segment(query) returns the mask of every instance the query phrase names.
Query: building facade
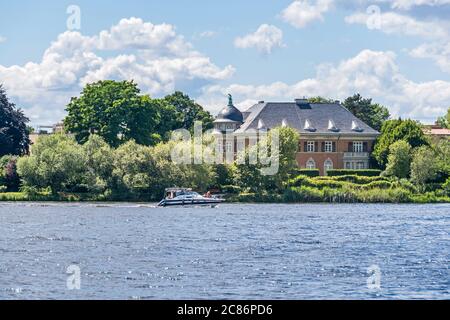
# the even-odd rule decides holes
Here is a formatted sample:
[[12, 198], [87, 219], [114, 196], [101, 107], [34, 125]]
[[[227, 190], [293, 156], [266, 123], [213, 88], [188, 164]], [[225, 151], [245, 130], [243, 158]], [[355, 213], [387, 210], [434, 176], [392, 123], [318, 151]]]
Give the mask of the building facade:
[[450, 129], [444, 128], [438, 124], [437, 123], [433, 125], [425, 125], [423, 129], [424, 133], [435, 141], [440, 141], [438, 140], [445, 139], [450, 140]]
[[296, 159], [300, 168], [311, 169], [319, 169], [321, 174], [325, 175], [328, 169], [366, 169], [370, 167], [369, 159], [376, 139], [379, 133], [357, 118], [337, 101], [333, 103], [309, 103], [307, 99], [297, 99], [293, 102], [267, 102], [261, 101], [242, 113], [233, 104], [231, 96], [229, 96], [229, 103], [219, 114], [214, 123], [216, 131], [223, 133], [231, 133], [237, 138], [230, 141], [230, 139], [219, 142], [220, 148], [225, 151], [229, 152], [237, 149], [237, 141], [242, 141], [242, 136], [254, 136], [255, 132], [282, 126], [288, 126], [298, 131], [300, 135], [299, 145]]

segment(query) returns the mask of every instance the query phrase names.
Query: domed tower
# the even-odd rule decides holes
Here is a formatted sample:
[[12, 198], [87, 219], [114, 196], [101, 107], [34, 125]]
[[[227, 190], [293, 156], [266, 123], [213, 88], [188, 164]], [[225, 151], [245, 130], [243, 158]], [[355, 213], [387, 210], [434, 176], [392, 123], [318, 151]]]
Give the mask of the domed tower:
[[227, 106], [221, 110], [214, 122], [214, 128], [221, 132], [233, 132], [238, 129], [243, 123], [243, 116], [241, 112], [233, 105], [232, 96], [228, 94], [229, 101]]

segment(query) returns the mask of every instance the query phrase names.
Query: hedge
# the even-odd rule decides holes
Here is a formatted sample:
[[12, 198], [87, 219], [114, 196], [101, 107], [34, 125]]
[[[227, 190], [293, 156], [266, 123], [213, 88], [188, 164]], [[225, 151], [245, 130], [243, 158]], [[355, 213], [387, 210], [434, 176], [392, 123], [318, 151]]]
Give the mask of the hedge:
[[234, 194], [239, 194], [241, 192], [241, 188], [239, 186], [229, 185], [225, 185], [221, 187], [221, 191], [225, 193]]
[[368, 176], [372, 177], [376, 176], [380, 176], [380, 175], [382, 171], [381, 170], [373, 169], [363, 169], [359, 170], [343, 169], [333, 169], [327, 171], [327, 175], [330, 176], [342, 176], [347, 175]]
[[380, 176], [372, 176], [374, 177], [368, 176], [346, 175], [343, 175], [339, 176], [323, 176], [314, 178], [317, 180], [326, 181], [332, 180], [335, 181], [340, 181], [349, 182], [357, 184], [367, 184], [376, 181], [389, 181], [389, 178]]
[[297, 169], [294, 171], [294, 175], [300, 175], [310, 177], [319, 177], [320, 175], [320, 173], [318, 169]]

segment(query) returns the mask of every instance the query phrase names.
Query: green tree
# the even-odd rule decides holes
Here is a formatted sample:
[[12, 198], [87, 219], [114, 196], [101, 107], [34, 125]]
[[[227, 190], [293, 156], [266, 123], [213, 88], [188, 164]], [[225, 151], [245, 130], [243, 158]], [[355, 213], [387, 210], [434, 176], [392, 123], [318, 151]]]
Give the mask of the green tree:
[[109, 80], [88, 84], [81, 93], [80, 97], [73, 97], [67, 107], [68, 114], [64, 121], [64, 125], [66, 130], [74, 134], [78, 143], [85, 143], [90, 134], [97, 134], [103, 138], [111, 146], [116, 147], [129, 140], [135, 140], [138, 144], [149, 145], [154, 144], [160, 140], [157, 128], [160, 121], [160, 115], [158, 111], [160, 104], [158, 101], [153, 100], [147, 95], [139, 95], [140, 91], [137, 86], [133, 81], [124, 81], [120, 82]]
[[29, 121], [21, 110], [16, 108], [15, 104], [10, 102], [1, 84], [0, 87], [0, 157], [4, 155], [18, 155], [27, 154], [30, 142], [26, 123]]
[[389, 119], [390, 114], [387, 108], [379, 104], [372, 103], [372, 99], [367, 99], [363, 98], [360, 94], [356, 94], [344, 100], [343, 106], [347, 108], [351, 112], [358, 118], [377, 131], [381, 130], [382, 126], [385, 121]]
[[427, 146], [421, 146], [414, 151], [414, 153], [411, 165], [411, 181], [415, 184], [422, 190], [424, 190], [427, 183], [432, 182], [437, 178], [439, 169], [439, 165], [438, 160], [435, 153], [433, 149]]
[[[260, 190], [266, 190], [283, 191], [293, 169], [297, 167], [296, 156], [298, 149], [299, 133], [295, 130], [288, 127], [273, 128], [269, 133], [267, 137], [260, 140], [257, 144], [238, 155], [241, 159], [234, 166], [233, 173], [235, 184], [245, 189], [246, 188], [253, 192]], [[263, 175], [261, 169], [269, 165], [262, 164], [259, 160], [257, 164], [250, 164], [249, 159], [262, 151], [269, 155], [269, 159], [271, 163], [278, 162], [278, 169], [275, 174]], [[274, 137], [274, 133], [277, 133], [279, 138], [279, 145], [278, 152], [271, 150], [272, 140]]]
[[336, 102], [332, 99], [328, 99], [320, 96], [315, 96], [317, 97], [312, 97], [308, 99], [308, 102], [311, 103], [332, 103]]
[[0, 158], [0, 186], [5, 186], [9, 192], [13, 192], [18, 191], [20, 184], [20, 180], [19, 176], [17, 172], [17, 161], [18, 157], [16, 156], [7, 155]]
[[416, 148], [424, 145], [428, 145], [429, 141], [423, 132], [422, 127], [418, 122], [411, 120], [404, 120], [399, 119], [395, 120], [389, 120], [384, 123], [381, 129], [381, 133], [377, 140], [374, 148], [373, 157], [377, 161], [381, 168], [385, 168], [388, 158], [390, 146], [399, 140], [403, 140], [409, 143], [412, 148]]
[[394, 176], [398, 178], [408, 178], [410, 173], [411, 155], [411, 147], [408, 142], [401, 140], [391, 145], [389, 149], [389, 153], [387, 166], [384, 175], [390, 176]]
[[437, 175], [436, 182], [442, 182], [446, 180], [446, 179], [450, 177], [450, 140], [443, 139], [432, 145], [433, 150], [434, 150], [437, 163], [438, 170]]
[[115, 182], [114, 189], [113, 191], [118, 195], [126, 196], [133, 195], [148, 195], [150, 187], [152, 186], [154, 177], [156, 177], [157, 173], [152, 153], [151, 148], [146, 146], [140, 145], [133, 141], [129, 141], [118, 147], [114, 152], [114, 165], [113, 174]]
[[194, 121], [202, 121], [204, 131], [213, 127], [213, 118], [209, 112], [207, 111], [200, 105], [193, 100], [187, 95], [177, 90], [176, 92], [172, 94], [165, 97], [164, 99], [168, 104], [173, 106], [177, 113], [176, 120], [177, 118], [177, 126], [173, 129], [185, 128], [183, 129], [192, 130], [194, 125]]
[[437, 122], [440, 126], [444, 128], [449, 128], [450, 130], [450, 107], [447, 111], [447, 114], [445, 116], [438, 118]]
[[114, 150], [99, 136], [94, 134], [89, 136], [88, 140], [82, 147], [85, 156], [87, 173], [89, 175], [89, 179], [93, 184], [88, 188], [92, 191], [100, 192], [113, 187], [113, 179], [112, 175], [114, 167], [113, 165], [114, 157]]
[[[140, 198], [145, 197], [150, 200], [155, 200], [160, 199], [163, 195], [164, 189], [168, 187], [189, 187], [199, 191], [205, 191], [214, 184], [216, 178], [215, 173], [211, 165], [205, 164], [176, 164], [171, 157], [171, 152], [174, 148], [176, 142], [160, 143], [153, 147], [140, 146], [131, 140], [114, 151], [114, 166], [113, 175], [115, 183], [113, 190], [116, 195], [123, 196], [137, 196]], [[192, 147], [186, 143], [186, 149]]]
[[69, 136], [57, 134], [41, 137], [33, 147], [33, 151], [32, 155], [20, 158], [17, 163], [17, 170], [22, 180], [25, 185], [40, 188], [50, 187], [53, 193], [64, 191], [72, 191], [82, 185], [89, 185], [93, 182], [87, 180], [87, 174], [86, 159], [81, 146], [77, 144], [75, 140]]

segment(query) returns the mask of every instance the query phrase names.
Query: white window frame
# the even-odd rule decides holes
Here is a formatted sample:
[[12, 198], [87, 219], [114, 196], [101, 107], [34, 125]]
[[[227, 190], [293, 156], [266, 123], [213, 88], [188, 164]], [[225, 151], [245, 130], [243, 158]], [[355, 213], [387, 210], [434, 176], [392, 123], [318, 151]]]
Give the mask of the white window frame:
[[223, 146], [223, 142], [221, 141], [217, 141], [217, 148], [218, 152], [221, 152], [221, 154], [224, 150]]
[[362, 153], [364, 149], [364, 143], [361, 141], [357, 141], [353, 142], [353, 152], [356, 153]]
[[324, 172], [327, 172], [328, 170], [332, 170], [334, 167], [333, 161], [331, 159], [327, 159], [324, 163]]
[[226, 152], [229, 153], [233, 152], [233, 143], [234, 142], [228, 141], [226, 143]]
[[310, 158], [306, 163], [306, 169], [307, 169], [311, 170], [316, 169], [316, 161], [315, 163], [314, 159]]
[[306, 152], [315, 152], [315, 141], [307, 141], [307, 148]]
[[333, 142], [331, 141], [325, 141], [325, 145], [324, 152], [328, 153], [332, 153], [333, 151]]
[[357, 161], [359, 162], [356, 162], [356, 169], [361, 170], [366, 169], [366, 165], [365, 162], [361, 161]]

